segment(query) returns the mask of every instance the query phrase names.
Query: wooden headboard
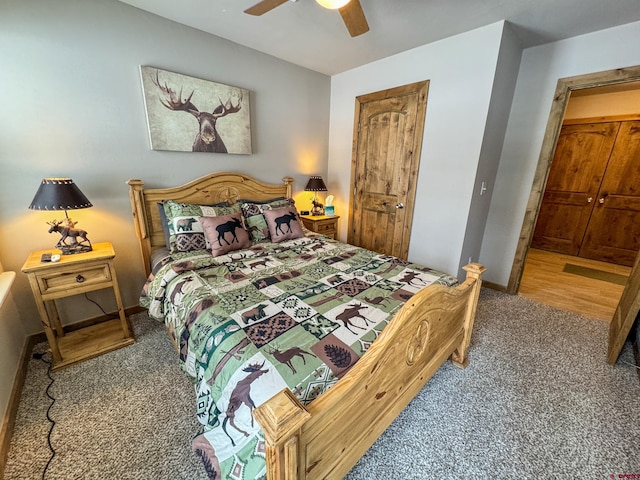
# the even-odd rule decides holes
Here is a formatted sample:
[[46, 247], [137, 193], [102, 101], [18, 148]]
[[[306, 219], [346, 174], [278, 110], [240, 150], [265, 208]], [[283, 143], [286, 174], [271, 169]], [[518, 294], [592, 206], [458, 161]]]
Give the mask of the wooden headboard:
[[241, 199], [247, 199], [259, 201], [264, 201], [277, 197], [292, 197], [293, 178], [285, 177], [282, 184], [269, 184], [240, 173], [220, 172], [207, 175], [180, 186], [160, 189], [143, 189], [144, 181], [137, 179], [130, 179], [127, 183], [130, 187], [130, 197], [135, 228], [139, 242], [146, 275], [150, 273], [150, 259], [152, 250], [166, 246], [157, 203], [166, 200], [173, 200], [188, 204], [214, 204], [227, 201], [230, 205]]

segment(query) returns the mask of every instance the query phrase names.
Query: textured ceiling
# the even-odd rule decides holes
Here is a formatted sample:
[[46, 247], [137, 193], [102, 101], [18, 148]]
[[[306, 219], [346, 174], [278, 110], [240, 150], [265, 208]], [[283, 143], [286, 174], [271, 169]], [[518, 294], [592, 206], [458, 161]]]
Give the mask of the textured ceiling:
[[313, 0], [302, 0], [286, 3], [259, 18], [242, 13], [258, 1], [251, 0], [119, 0], [135, 7], [224, 38], [304, 67], [329, 75], [339, 73], [403, 51], [502, 20], [507, 20], [511, 23], [525, 48], [616, 26], [640, 20], [640, 1], [634, 0], [360, 0], [370, 27], [370, 32], [355, 38], [349, 36], [338, 12], [324, 9]]

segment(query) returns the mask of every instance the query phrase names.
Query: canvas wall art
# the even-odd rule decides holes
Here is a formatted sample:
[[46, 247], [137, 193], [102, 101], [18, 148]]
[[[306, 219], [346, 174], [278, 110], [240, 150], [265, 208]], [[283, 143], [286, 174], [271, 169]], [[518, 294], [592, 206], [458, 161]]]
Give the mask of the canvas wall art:
[[140, 66], [141, 75], [151, 146], [155, 150], [162, 150], [246, 154], [251, 154], [250, 107], [248, 90], [188, 76], [148, 66]]

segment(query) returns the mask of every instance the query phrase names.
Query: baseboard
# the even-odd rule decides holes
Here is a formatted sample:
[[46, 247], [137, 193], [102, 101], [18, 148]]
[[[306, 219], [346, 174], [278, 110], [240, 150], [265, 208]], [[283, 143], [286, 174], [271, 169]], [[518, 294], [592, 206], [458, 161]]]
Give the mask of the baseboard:
[[494, 290], [501, 292], [506, 293], [507, 289], [507, 287], [494, 283], [483, 280], [482, 282], [482, 286]]
[[0, 478], [4, 478], [4, 472], [14, 429], [16, 417], [27, 372], [28, 363], [31, 357], [31, 353], [33, 348], [36, 343], [35, 336], [28, 336], [25, 340], [21, 357], [18, 367], [7, 407], [0, 431]]
[[[14, 429], [16, 417], [27, 372], [28, 364], [31, 358], [32, 352], [34, 346], [47, 340], [44, 332], [40, 332], [32, 335], [26, 338], [21, 357], [16, 374], [8, 405], [2, 423], [0, 430], [0, 479], [4, 478], [4, 472]], [[83, 327], [93, 325], [111, 319], [117, 312], [115, 313], [85, 320], [66, 326], [65, 330], [72, 331]], [[147, 310], [139, 306], [124, 309], [127, 317]]]

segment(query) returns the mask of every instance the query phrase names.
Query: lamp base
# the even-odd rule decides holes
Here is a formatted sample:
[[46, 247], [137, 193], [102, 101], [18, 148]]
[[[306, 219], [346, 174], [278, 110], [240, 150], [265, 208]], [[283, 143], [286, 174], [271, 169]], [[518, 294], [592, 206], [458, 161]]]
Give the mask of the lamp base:
[[88, 252], [92, 251], [92, 246], [89, 244], [76, 244], [74, 245], [56, 245], [55, 249], [56, 248], [61, 251], [63, 255], [68, 255]]
[[322, 204], [315, 199], [312, 202], [313, 206], [311, 211], [311, 215], [314, 216], [319, 216], [324, 215], [324, 209]]

